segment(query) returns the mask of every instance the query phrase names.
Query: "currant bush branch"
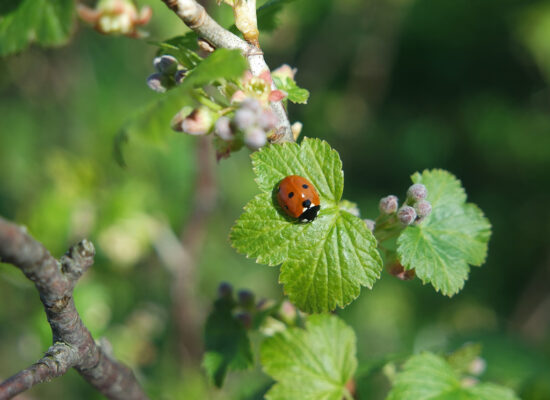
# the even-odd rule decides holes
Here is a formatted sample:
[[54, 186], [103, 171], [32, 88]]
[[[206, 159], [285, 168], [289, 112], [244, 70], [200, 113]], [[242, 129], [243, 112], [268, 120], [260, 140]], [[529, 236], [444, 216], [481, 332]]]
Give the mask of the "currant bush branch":
[[[238, 49], [247, 58], [252, 74], [258, 77], [262, 72], [270, 70], [264, 58], [263, 53], [260, 48], [247, 42], [221, 26], [211, 17], [208, 14], [204, 8], [194, 0], [162, 0], [187, 26], [198, 34], [202, 38], [206, 40], [217, 48]], [[294, 136], [292, 132], [286, 111], [281, 101], [271, 103], [271, 107], [277, 117], [278, 121], [275, 131], [273, 142], [294, 142]]]
[[93, 244], [85, 239], [72, 247], [58, 262], [44, 246], [29, 235], [26, 230], [0, 217], [0, 261], [9, 263], [17, 267], [35, 284], [43, 304], [52, 332], [54, 343], [39, 361], [0, 384], [0, 400], [9, 399], [37, 384], [47, 381], [64, 374], [71, 368], [75, 368], [86, 380], [108, 399], [119, 400], [146, 400], [147, 397], [139, 385], [131, 370], [114, 359], [108, 351], [96, 343], [88, 329], [84, 325], [74, 305], [73, 290], [78, 280], [93, 263], [95, 252]]

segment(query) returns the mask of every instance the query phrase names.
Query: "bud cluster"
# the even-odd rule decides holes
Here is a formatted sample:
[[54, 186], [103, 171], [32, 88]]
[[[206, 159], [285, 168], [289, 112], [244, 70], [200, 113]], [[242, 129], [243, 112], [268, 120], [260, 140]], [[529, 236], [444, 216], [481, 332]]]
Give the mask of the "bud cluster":
[[218, 301], [222, 301], [233, 309], [233, 316], [236, 320], [241, 322], [246, 329], [252, 329], [253, 318], [257, 311], [257, 308], [254, 294], [250, 291], [245, 289], [239, 290], [235, 299], [232, 285], [226, 282], [222, 282], [218, 288]]
[[132, 0], [99, 0], [95, 8], [90, 8], [83, 4], [78, 4], [77, 9], [79, 15], [81, 19], [93, 25], [94, 29], [102, 34], [117, 35], [123, 35], [134, 38], [139, 38], [147, 35], [136, 28], [148, 23], [152, 15], [152, 9], [147, 6], [143, 7], [139, 12]]
[[155, 58], [153, 61], [153, 65], [156, 71], [147, 78], [147, 85], [154, 91], [162, 93], [180, 84], [187, 74], [187, 70], [178, 62], [176, 58], [170, 55], [163, 55]]

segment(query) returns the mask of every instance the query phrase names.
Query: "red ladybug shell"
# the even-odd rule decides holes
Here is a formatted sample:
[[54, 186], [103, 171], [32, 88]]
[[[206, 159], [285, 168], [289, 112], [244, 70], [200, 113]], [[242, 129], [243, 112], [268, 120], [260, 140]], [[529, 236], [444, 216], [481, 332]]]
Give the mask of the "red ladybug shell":
[[284, 178], [280, 183], [278, 188], [277, 199], [280, 206], [288, 215], [294, 218], [298, 218], [302, 222], [309, 222], [314, 220], [320, 208], [320, 201], [319, 196], [314, 186], [306, 178], [296, 175], [292, 175]]

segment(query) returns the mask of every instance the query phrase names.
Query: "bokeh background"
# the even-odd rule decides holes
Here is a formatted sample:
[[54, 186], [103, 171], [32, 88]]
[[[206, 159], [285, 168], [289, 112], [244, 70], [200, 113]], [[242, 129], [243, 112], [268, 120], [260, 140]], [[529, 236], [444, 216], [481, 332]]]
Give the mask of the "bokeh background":
[[[281, 28], [260, 38], [269, 64], [273, 67], [286, 63], [298, 68], [297, 83], [311, 91], [310, 104], [290, 107], [291, 120], [304, 122], [304, 135], [328, 140], [341, 154], [345, 172], [345, 198], [357, 202], [363, 217], [376, 217], [378, 198], [388, 194], [404, 195], [413, 172], [435, 167], [450, 170], [462, 180], [471, 201], [480, 205], [494, 226], [486, 265], [472, 270], [464, 291], [450, 299], [417, 281], [402, 282], [385, 272], [377, 284], [339, 314], [356, 330], [361, 371], [389, 356], [427, 349], [442, 352], [452, 351], [466, 342], [481, 342], [488, 367], [481, 378], [511, 386], [526, 400], [550, 400], [550, 1], [533, 0], [299, 0], [290, 4], [280, 16]], [[230, 374], [223, 391], [210, 388], [192, 351], [201, 345], [196, 338], [221, 280], [274, 299], [282, 298], [277, 269], [259, 265], [231, 250], [227, 232], [247, 201], [256, 193], [248, 152], [244, 150], [214, 166], [216, 205], [198, 218], [194, 195], [205, 173], [204, 148], [197, 139], [172, 132], [168, 126], [151, 125], [131, 136], [124, 146], [125, 168], [115, 162], [114, 144], [120, 129], [160, 96], [147, 88], [144, 81], [151, 72], [155, 48], [143, 41], [101, 36], [80, 22], [68, 46], [47, 50], [35, 48], [0, 61], [0, 215], [24, 225], [58, 257], [73, 243], [87, 236], [97, 247], [96, 263], [76, 287], [75, 298], [82, 318], [97, 339], [103, 335], [112, 343], [116, 355], [134, 368], [150, 395], [157, 399], [260, 399], [271, 381], [258, 370]], [[37, 360], [51, 343], [51, 334], [35, 288], [13, 267], [0, 263], [0, 378], [6, 378]], [[179, 245], [182, 235], [198, 246], [188, 277], [186, 318], [192, 332], [183, 339], [174, 314], [174, 303], [179, 297], [169, 256], [181, 253]], [[101, 399], [73, 370], [65, 376], [30, 390], [21, 399]], [[184, 33], [181, 22], [160, 2], [149, 1], [155, 14], [148, 28], [154, 41]], [[363, 374], [357, 381], [360, 399], [383, 399], [389, 383], [380, 370]], [[228, 26], [232, 20], [229, 7], [208, 6]], [[188, 225], [198, 221], [204, 229], [194, 237]]]

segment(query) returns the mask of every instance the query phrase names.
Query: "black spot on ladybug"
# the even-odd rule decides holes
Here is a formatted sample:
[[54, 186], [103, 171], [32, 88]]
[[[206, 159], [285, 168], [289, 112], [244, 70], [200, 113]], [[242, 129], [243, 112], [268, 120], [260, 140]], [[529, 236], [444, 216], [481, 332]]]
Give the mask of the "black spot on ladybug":
[[292, 198], [294, 196], [294, 192], [290, 192], [288, 195], [288, 198]]
[[312, 202], [308, 199], [302, 202], [303, 207], [307, 207], [306, 208], [310, 207], [311, 203]]
[[306, 189], [309, 187], [307, 184], [303, 184], [302, 186], [305, 190]]

